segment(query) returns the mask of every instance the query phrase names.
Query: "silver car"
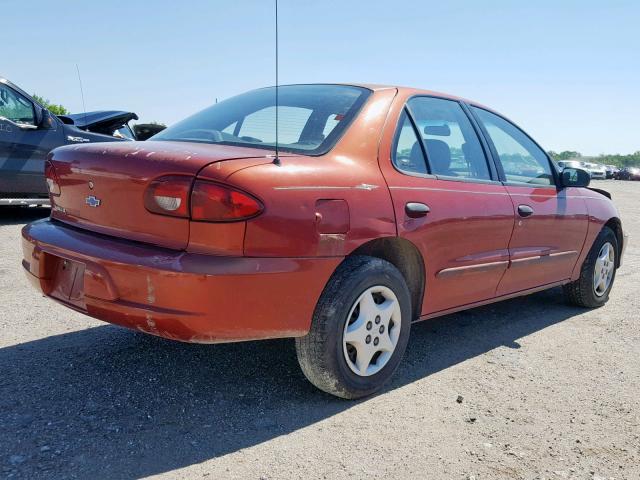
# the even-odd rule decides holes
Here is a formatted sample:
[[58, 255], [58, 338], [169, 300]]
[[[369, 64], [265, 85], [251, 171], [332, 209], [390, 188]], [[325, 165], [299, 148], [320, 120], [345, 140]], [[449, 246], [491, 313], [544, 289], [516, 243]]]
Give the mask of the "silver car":
[[585, 162], [585, 169], [589, 172], [592, 179], [606, 179], [607, 175], [607, 171], [605, 166], [601, 164]]

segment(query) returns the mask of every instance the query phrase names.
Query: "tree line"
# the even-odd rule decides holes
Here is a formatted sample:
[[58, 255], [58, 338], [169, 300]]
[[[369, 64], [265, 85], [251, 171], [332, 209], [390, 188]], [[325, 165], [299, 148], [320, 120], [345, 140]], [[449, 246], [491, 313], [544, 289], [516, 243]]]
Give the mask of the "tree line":
[[46, 99], [36, 94], [33, 94], [32, 97], [39, 103], [44, 107], [48, 109], [52, 114], [57, 115], [66, 115], [70, 113], [68, 109], [62, 105], [53, 103]]

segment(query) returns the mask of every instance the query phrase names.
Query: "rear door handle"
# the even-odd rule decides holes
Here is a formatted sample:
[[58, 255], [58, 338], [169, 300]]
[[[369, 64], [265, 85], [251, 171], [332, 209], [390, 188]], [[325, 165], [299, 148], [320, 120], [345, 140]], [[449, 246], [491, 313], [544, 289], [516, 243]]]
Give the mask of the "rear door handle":
[[534, 211], [530, 206], [526, 205], [519, 205], [517, 211], [518, 209], [518, 214], [522, 217], [527, 217], [531, 216], [534, 212]]
[[405, 205], [405, 213], [411, 218], [417, 218], [425, 216], [430, 212], [430, 208], [425, 204], [417, 202], [410, 202]]

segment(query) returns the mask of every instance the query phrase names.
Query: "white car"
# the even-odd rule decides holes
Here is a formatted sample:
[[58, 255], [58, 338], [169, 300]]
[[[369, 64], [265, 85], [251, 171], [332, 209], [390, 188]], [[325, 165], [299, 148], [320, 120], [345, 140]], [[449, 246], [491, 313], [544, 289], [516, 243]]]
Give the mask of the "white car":
[[562, 160], [557, 162], [558, 166], [562, 169], [567, 168], [578, 168], [586, 170], [586, 167], [584, 162], [576, 160]]
[[592, 179], [606, 179], [607, 174], [606, 167], [603, 165], [595, 163], [591, 163], [585, 162], [583, 167], [589, 172]]

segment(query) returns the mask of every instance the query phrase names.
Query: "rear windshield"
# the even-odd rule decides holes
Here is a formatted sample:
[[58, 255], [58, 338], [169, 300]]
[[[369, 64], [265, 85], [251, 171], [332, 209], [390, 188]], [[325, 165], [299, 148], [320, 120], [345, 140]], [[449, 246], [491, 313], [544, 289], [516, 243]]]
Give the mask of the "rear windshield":
[[[369, 96], [370, 90], [360, 87], [336, 85], [291, 85], [278, 87], [278, 142], [280, 150], [309, 155], [320, 155], [329, 151], [341, 136]], [[179, 141], [222, 144], [244, 146], [273, 150], [276, 142], [276, 91], [274, 86], [245, 93], [216, 104], [164, 130], [150, 139], [154, 140]]]

